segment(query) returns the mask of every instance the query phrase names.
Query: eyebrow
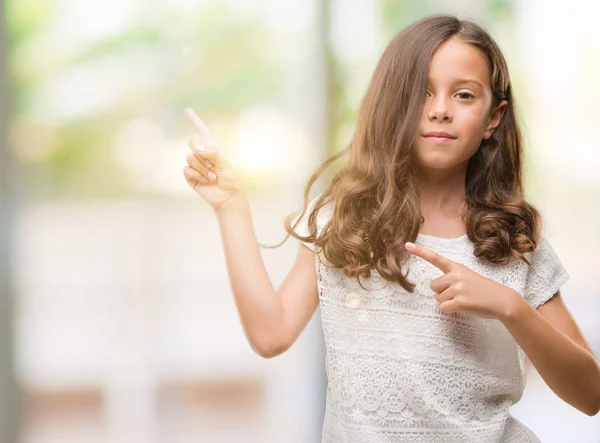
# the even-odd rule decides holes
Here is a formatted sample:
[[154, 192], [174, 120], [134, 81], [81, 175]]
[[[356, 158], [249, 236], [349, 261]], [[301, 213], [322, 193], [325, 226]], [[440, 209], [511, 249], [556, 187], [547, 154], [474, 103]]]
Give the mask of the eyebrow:
[[482, 89], [484, 89], [483, 85], [479, 82], [473, 79], [459, 79], [461, 80], [457, 80], [453, 83], [456, 85], [465, 84], [471, 83], [474, 84]]
[[[483, 90], [486, 88], [478, 81], [474, 79], [466, 78], [464, 79], [456, 79], [456, 80], [452, 82], [452, 86], [455, 86], [468, 84], [472, 84], [478, 87]], [[428, 83], [428, 87], [432, 86], [433, 85], [430, 79], [429, 78]]]

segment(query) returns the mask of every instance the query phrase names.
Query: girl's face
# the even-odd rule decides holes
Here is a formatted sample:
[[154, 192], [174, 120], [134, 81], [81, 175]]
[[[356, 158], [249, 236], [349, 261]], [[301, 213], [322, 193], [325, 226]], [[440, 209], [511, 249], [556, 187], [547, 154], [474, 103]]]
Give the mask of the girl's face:
[[413, 148], [418, 166], [427, 169], [446, 169], [462, 166], [466, 169], [467, 161], [478, 149], [483, 139], [488, 139], [499, 124], [507, 106], [507, 102], [503, 101], [492, 110], [492, 93], [490, 83], [490, 71], [485, 57], [476, 47], [457, 38], [451, 38], [438, 47], [430, 60], [428, 87], [423, 111], [414, 141]]

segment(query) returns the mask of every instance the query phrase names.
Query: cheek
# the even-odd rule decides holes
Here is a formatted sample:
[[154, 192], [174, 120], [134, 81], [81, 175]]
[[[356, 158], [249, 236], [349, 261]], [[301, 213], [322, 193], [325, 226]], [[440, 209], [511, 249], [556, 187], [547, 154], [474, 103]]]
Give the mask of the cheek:
[[486, 115], [482, 110], [476, 109], [467, 109], [455, 116], [455, 122], [459, 124], [461, 135], [465, 138], [480, 141], [483, 136], [486, 123]]

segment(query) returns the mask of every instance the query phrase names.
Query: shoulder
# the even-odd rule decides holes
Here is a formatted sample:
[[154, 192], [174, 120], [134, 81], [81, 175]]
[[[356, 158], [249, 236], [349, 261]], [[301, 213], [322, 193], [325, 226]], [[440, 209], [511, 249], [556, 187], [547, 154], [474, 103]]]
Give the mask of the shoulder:
[[[333, 206], [331, 201], [326, 201], [322, 206], [318, 208], [317, 213], [317, 224], [321, 225], [327, 222], [332, 217], [333, 213]], [[309, 201], [305, 215], [305, 218], [309, 217], [312, 212], [317, 209], [316, 207], [318, 200], [323, 196], [322, 192], [315, 197]]]
[[547, 270], [561, 265], [561, 261], [550, 241], [547, 237], [544, 236], [540, 238], [534, 250], [529, 252], [525, 253], [525, 257], [530, 261], [530, 269], [534, 272], [543, 272]]
[[[332, 215], [332, 205], [328, 202], [321, 207], [317, 209], [316, 206], [318, 199], [322, 196], [322, 192], [309, 201], [307, 205], [306, 210], [302, 216], [302, 211], [300, 211], [292, 223], [295, 232], [301, 236], [306, 237], [310, 235], [309, 223], [311, 215], [315, 210], [317, 210], [316, 218], [316, 236], [319, 237]], [[311, 249], [315, 251], [314, 245], [306, 240], [300, 240]]]
[[563, 284], [569, 280], [569, 275], [561, 260], [548, 239], [544, 236], [538, 243], [537, 248], [526, 256], [530, 262], [526, 276], [523, 293], [526, 299], [536, 308], [543, 304], [555, 295]]

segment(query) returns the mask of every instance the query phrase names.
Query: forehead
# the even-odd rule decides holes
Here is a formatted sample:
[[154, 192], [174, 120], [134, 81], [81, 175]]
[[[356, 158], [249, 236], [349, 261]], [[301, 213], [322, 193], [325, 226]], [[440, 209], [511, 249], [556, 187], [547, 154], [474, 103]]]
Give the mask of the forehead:
[[451, 38], [439, 46], [434, 53], [431, 59], [429, 69], [429, 80], [434, 83], [442, 83], [473, 79], [477, 81], [486, 87], [490, 87], [490, 72], [488, 64], [485, 57], [478, 48], [457, 38]]

